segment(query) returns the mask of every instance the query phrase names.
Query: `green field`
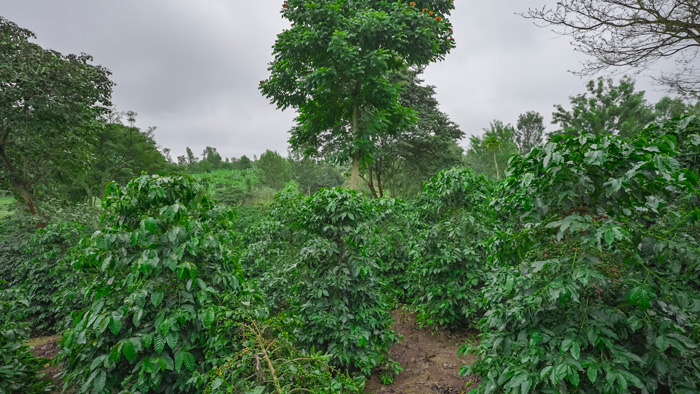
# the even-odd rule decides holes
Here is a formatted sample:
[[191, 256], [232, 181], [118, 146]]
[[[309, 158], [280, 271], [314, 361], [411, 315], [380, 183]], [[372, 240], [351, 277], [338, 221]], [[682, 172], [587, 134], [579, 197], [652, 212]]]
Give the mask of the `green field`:
[[0, 197], [0, 218], [2, 218], [10, 214], [14, 200], [12, 197]]

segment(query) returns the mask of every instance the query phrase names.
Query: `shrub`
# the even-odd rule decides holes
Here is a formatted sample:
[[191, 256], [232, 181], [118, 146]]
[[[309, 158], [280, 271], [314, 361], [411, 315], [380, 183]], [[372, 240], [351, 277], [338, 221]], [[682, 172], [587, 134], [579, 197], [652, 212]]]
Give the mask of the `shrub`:
[[284, 305], [303, 322], [295, 334], [302, 348], [320, 350], [332, 355], [331, 363], [336, 366], [360, 371], [368, 375], [373, 368], [381, 365], [393, 371], [400, 368], [387, 358], [388, 348], [398, 340], [398, 335], [390, 329], [392, 318], [388, 311], [391, 306], [383, 292], [384, 285], [380, 258], [373, 247], [383, 235], [376, 230], [375, 219], [378, 215], [371, 201], [355, 192], [337, 188], [321, 190], [311, 197], [306, 198], [290, 190], [278, 196], [270, 216], [258, 229], [247, 235], [251, 242], [243, 256], [245, 272], [253, 272], [271, 305]]
[[46, 360], [40, 359], [33, 356], [29, 349], [24, 343], [28, 338], [27, 324], [21, 322], [26, 314], [26, 308], [30, 305], [25, 295], [17, 289], [5, 289], [6, 282], [0, 282], [0, 393], [7, 394], [19, 393], [26, 394], [42, 393], [51, 391], [52, 385], [50, 381], [43, 378], [40, 372]]
[[333, 361], [341, 367], [356, 368], [368, 375], [374, 367], [382, 365], [391, 369], [398, 367], [388, 359], [388, 350], [400, 337], [390, 329], [393, 320], [388, 310], [389, 306], [382, 292], [379, 261], [375, 257], [367, 255], [365, 251], [376, 235], [372, 230], [372, 219], [375, 214], [369, 201], [353, 191], [336, 188], [323, 189], [307, 200], [301, 210], [298, 226], [308, 235], [298, 259], [293, 294], [293, 310], [301, 318], [303, 329], [296, 333], [301, 343], [333, 354]]
[[21, 285], [25, 288], [30, 305], [28, 319], [34, 331], [43, 332], [61, 332], [70, 325], [71, 312], [81, 309], [86, 306], [82, 289], [87, 280], [74, 270], [71, 264], [72, 249], [76, 247], [81, 237], [88, 233], [85, 227], [79, 224], [63, 222], [49, 225], [29, 237], [26, 247], [31, 250], [32, 258], [24, 261], [18, 268], [18, 273], [22, 280]]
[[[233, 212], [215, 206], [205, 194], [206, 186], [186, 176], [143, 176], [132, 180], [124, 189], [110, 183], [103, 204], [106, 211], [102, 219], [103, 227], [90, 237], [81, 241], [82, 249], [75, 266], [84, 272], [97, 272], [96, 278], [87, 291], [92, 303], [62, 339], [68, 382], [79, 386], [81, 392], [180, 393], [194, 393], [202, 375], [226, 356], [236, 351], [241, 345], [234, 342], [235, 334], [220, 329], [219, 322], [228, 319], [237, 319], [245, 308], [251, 308], [254, 297], [248, 290], [230, 247], [233, 237], [231, 229]], [[225, 306], [220, 300], [226, 298]]]
[[490, 186], [485, 176], [475, 174], [471, 169], [455, 169], [444, 170], [436, 177], [427, 182], [423, 193], [418, 196], [419, 218], [424, 228], [414, 232], [412, 244], [411, 261], [408, 277], [409, 288], [408, 292], [413, 306], [418, 312], [419, 322], [456, 328], [465, 324], [468, 319], [478, 315], [478, 299], [486, 275], [486, 244], [495, 227], [494, 215], [488, 207], [490, 191]]
[[673, 140], [666, 135], [650, 141], [642, 139], [627, 143], [615, 137], [595, 137], [584, 134], [578, 137], [557, 137], [543, 148], [536, 149], [527, 157], [514, 159], [509, 168], [508, 177], [501, 186], [495, 209], [513, 225], [497, 233], [491, 242], [494, 271], [483, 292], [487, 311], [480, 324], [482, 332], [480, 345], [463, 347], [462, 352], [474, 352], [480, 358], [461, 372], [482, 376], [479, 393], [577, 392], [596, 393], [658, 392], [691, 393], [700, 390], [700, 296], [698, 219], [697, 176], [679, 165]]

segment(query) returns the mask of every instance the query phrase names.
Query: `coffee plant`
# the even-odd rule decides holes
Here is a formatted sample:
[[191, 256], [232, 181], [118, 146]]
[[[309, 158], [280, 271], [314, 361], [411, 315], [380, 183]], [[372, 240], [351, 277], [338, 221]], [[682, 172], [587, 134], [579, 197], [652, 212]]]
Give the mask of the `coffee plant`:
[[414, 233], [410, 256], [412, 261], [408, 275], [409, 293], [413, 306], [418, 312], [419, 321], [426, 324], [435, 324], [455, 328], [464, 325], [468, 318], [475, 316], [479, 308], [477, 304], [480, 291], [484, 283], [486, 254], [486, 243], [495, 226], [495, 218], [488, 206], [490, 190], [490, 184], [483, 175], [478, 175], [468, 169], [442, 170], [439, 175], [426, 183], [424, 191], [418, 198], [419, 218], [424, 227]]
[[371, 200], [351, 191], [336, 188], [321, 190], [311, 197], [304, 197], [290, 190], [280, 196], [268, 220], [247, 236], [252, 241], [244, 255], [244, 270], [250, 267], [268, 298], [283, 304], [301, 320], [301, 327], [294, 333], [302, 348], [308, 350], [312, 348], [332, 354], [331, 365], [360, 371], [368, 375], [373, 368], [380, 366], [393, 373], [401, 368], [387, 357], [389, 347], [398, 340], [398, 335], [390, 329], [392, 318], [389, 313], [390, 305], [383, 291], [385, 284], [382, 273], [382, 262], [375, 245], [388, 243], [378, 240], [385, 235], [376, 230], [376, 209]]
[[35, 332], [61, 332], [70, 325], [70, 316], [72, 312], [86, 306], [83, 301], [84, 297], [81, 290], [87, 279], [78, 275], [71, 265], [70, 258], [81, 237], [88, 233], [85, 227], [76, 223], [60, 222], [39, 230], [25, 242], [25, 247], [31, 251], [26, 254], [34, 256], [23, 262], [17, 269], [17, 273], [22, 279], [21, 285], [25, 288], [30, 305], [28, 320]]
[[20, 322], [26, 317], [26, 313], [29, 302], [24, 294], [19, 289], [6, 289], [7, 282], [0, 282], [0, 394], [34, 394], [51, 392], [52, 386], [51, 382], [43, 378], [40, 372], [44, 366], [45, 360], [34, 357], [29, 349], [24, 343], [29, 338], [28, 324]]
[[379, 234], [372, 231], [374, 210], [368, 199], [348, 190], [335, 188], [321, 190], [306, 201], [301, 210], [298, 225], [307, 238], [297, 261], [297, 277], [293, 289], [293, 310], [300, 318], [304, 328], [297, 334], [301, 343], [333, 354], [335, 363], [342, 367], [356, 368], [368, 375], [374, 367], [381, 366], [393, 371], [400, 368], [388, 358], [388, 348], [400, 338], [390, 327], [393, 322], [386, 299], [382, 292], [383, 285], [380, 274], [380, 260], [364, 252]]
[[295, 274], [295, 267], [293, 263], [305, 239], [303, 234], [296, 230], [295, 222], [298, 218], [299, 210], [305, 199], [296, 187], [290, 186], [277, 194], [269, 210], [269, 214], [246, 231], [244, 238], [245, 248], [241, 255], [240, 262], [246, 276], [249, 280], [257, 282], [258, 287], [266, 298], [266, 305], [270, 306], [274, 314], [288, 309], [291, 303], [289, 290], [292, 285]]
[[115, 184], [109, 184], [103, 204], [102, 228], [81, 242], [82, 250], [75, 263], [76, 268], [88, 273], [95, 272], [96, 278], [86, 291], [92, 305], [80, 315], [62, 341], [68, 384], [78, 385], [80, 392], [108, 393], [115, 392], [142, 393], [194, 393], [202, 375], [241, 347], [233, 333], [220, 329], [219, 322], [237, 318], [255, 302], [254, 292], [249, 289], [234, 258], [232, 224], [234, 213], [216, 206], [205, 193], [206, 185], [186, 176], [152, 176], [142, 175], [121, 189]]
[[413, 249], [412, 235], [421, 230], [423, 226], [415, 212], [416, 208], [412, 203], [398, 199], [383, 198], [371, 201], [375, 213], [372, 219], [372, 224], [364, 227], [373, 232], [372, 241], [367, 245], [366, 254], [375, 257], [379, 264], [379, 272], [384, 284], [383, 291], [386, 296], [391, 308], [396, 308], [399, 304], [407, 302], [407, 292], [411, 285], [411, 277], [407, 274]]
[[700, 246], [697, 174], [682, 165], [686, 153], [678, 150], [677, 138], [670, 134], [649, 134], [629, 143], [615, 137], [594, 137], [584, 133], [578, 137], [556, 137], [543, 148], [535, 149], [528, 157], [511, 159], [507, 178], [500, 186], [493, 206], [506, 225], [490, 241], [492, 268], [482, 295], [486, 312], [481, 322], [481, 343], [466, 346], [460, 351], [476, 353], [478, 360], [461, 371], [481, 377], [478, 393], [560, 393], [565, 392], [598, 393], [656, 392], [695, 393], [700, 389], [700, 265]]

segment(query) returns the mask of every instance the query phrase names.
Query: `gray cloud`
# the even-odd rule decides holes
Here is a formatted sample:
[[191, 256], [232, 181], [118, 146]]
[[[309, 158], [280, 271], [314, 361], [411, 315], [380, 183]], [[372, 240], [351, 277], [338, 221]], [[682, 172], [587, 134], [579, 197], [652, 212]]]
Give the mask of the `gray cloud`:
[[[37, 34], [39, 44], [67, 53], [85, 52], [94, 56], [96, 62], [111, 70], [116, 84], [113, 100], [120, 110], [133, 110], [139, 114], [137, 123], [140, 127], [157, 126], [156, 137], [159, 144], [172, 149], [173, 157], [184, 153], [186, 145], [199, 154], [207, 145], [215, 146], [224, 157], [258, 154], [268, 149], [286, 152], [288, 132], [293, 124], [294, 111], [279, 111], [257, 92], [258, 82], [266, 77], [275, 38], [289, 23], [279, 16], [280, 1], [186, 0], [125, 0], [115, 1], [73, 0], [4, 0], [2, 15]], [[496, 0], [487, 2], [459, 2], [452, 18], [458, 47], [442, 62], [429, 66], [425, 75], [426, 82], [436, 86], [441, 107], [468, 134], [478, 134], [494, 118], [515, 124], [519, 113], [534, 109], [550, 119], [554, 104], [566, 104], [569, 96], [583, 92], [585, 81], [566, 71], [579, 68], [582, 60], [566, 40], [514, 14], [525, 10], [528, 6], [511, 0]], [[645, 79], [640, 79], [637, 87], [648, 91], [647, 98], [654, 101], [663, 95]]]

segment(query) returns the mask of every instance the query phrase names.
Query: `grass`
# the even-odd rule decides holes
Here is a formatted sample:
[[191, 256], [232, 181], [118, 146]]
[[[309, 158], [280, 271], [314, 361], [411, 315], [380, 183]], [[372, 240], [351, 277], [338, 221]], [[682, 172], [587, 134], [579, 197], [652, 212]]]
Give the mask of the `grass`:
[[12, 206], [15, 200], [11, 197], [0, 197], [0, 218], [2, 218], [10, 214], [12, 210]]

